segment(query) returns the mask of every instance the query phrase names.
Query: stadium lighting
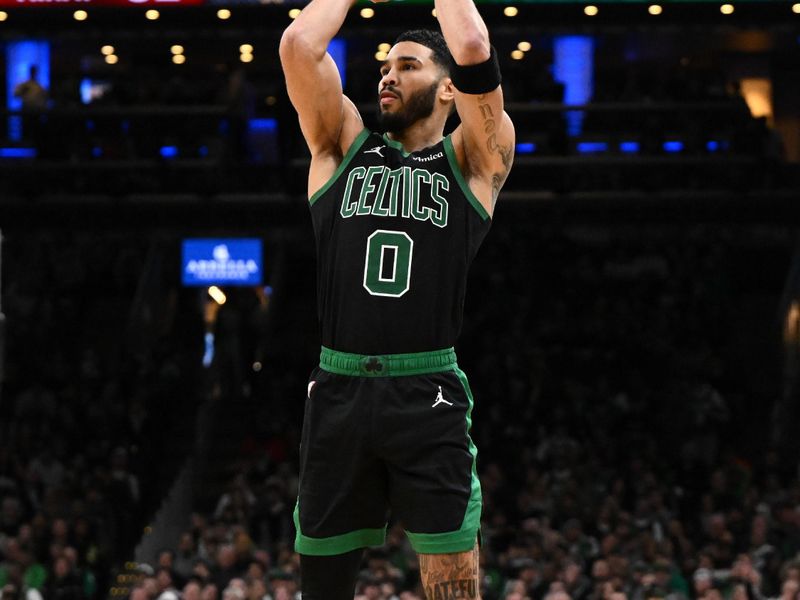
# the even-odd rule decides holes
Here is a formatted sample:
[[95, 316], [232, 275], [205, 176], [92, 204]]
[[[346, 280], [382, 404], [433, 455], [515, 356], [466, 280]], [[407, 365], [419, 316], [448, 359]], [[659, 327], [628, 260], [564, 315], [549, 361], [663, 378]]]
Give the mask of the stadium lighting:
[[146, 11], [145, 16], [147, 19], [153, 21], [159, 19], [160, 15], [159, 11], [158, 11], [154, 9], [150, 9]]
[[683, 151], [685, 147], [684, 142], [677, 140], [670, 140], [663, 142], [662, 147], [665, 152], [672, 153], [679, 153]]
[[186, 59], [185, 55], [181, 54], [177, 54], [172, 57], [172, 62], [177, 65], [181, 65], [185, 63]]
[[114, 46], [110, 45], [103, 45], [101, 49], [101, 53], [105, 56], [107, 56], [115, 53], [115, 50]]
[[388, 55], [387, 53], [382, 51], [377, 51], [374, 56], [377, 61], [382, 62], [386, 60]]
[[530, 51], [532, 46], [530, 42], [526, 41], [522, 41], [517, 44], [517, 49], [523, 52], [525, 52]]
[[517, 142], [516, 145], [516, 154], [533, 154], [536, 150], [536, 144], [532, 142]]
[[240, 56], [240, 61], [244, 63], [248, 63], [253, 62], [254, 58], [253, 54], [247, 53], [242, 53]]
[[224, 305], [227, 300], [226, 296], [220, 288], [216, 286], [212, 286], [208, 288], [208, 293], [211, 298], [220, 305]]
[[84, 10], [76, 10], [73, 14], [73, 18], [77, 21], [85, 21], [88, 17], [88, 13]]
[[8, 13], [4, 11], [0, 11], [0, 22], [5, 21], [6, 21], [8, 17]]
[[244, 44], [240, 45], [239, 50], [241, 54], [252, 54], [254, 50], [254, 47], [250, 44]]
[[385, 42], [378, 45], [378, 51], [383, 52], [388, 52], [391, 48], [391, 44]]
[[577, 143], [576, 149], [579, 154], [598, 154], [607, 152], [609, 149], [607, 142], [597, 141], [586, 141]]
[[117, 64], [119, 59], [117, 58], [119, 57], [114, 54], [110, 54], [110, 55], [105, 56], [105, 62], [110, 65], [112, 65]]
[[437, 16], [437, 13], [435, 8], [434, 8], [431, 13], [434, 18], [438, 17]]
[[798, 14], [800, 14], [800, 3], [795, 3], [794, 5], [793, 3], [792, 9], [793, 13]]
[[290, 10], [288, 14], [291, 19], [296, 19], [300, 14], [302, 9], [294, 8]]
[[507, 17], [514, 17], [518, 15], [518, 9], [514, 6], [509, 6], [505, 8], [504, 9], [503, 14]]
[[231, 11], [228, 9], [219, 9], [217, 12], [217, 17], [221, 20], [226, 20], [230, 18], [231, 16]]
[[375, 13], [374, 9], [370, 8], [365, 8], [360, 11], [360, 16], [363, 18], [367, 19], [372, 18], [375, 14]]
[[524, 56], [524, 52], [520, 50], [515, 50], [511, 52], [511, 58], [515, 60], [520, 60], [525, 57]]
[[639, 142], [635, 141], [622, 141], [619, 145], [620, 152], [627, 154], [637, 154], [640, 150], [640, 146]]
[[720, 8], [720, 12], [725, 15], [730, 15], [734, 13], [734, 6], [731, 4], [723, 4]]
[[648, 6], [648, 10], [649, 14], [655, 16], [662, 14], [663, 10], [663, 8], [659, 5], [656, 4]]
[[180, 55], [184, 53], [184, 47], [181, 45], [176, 44], [171, 46], [170, 50], [173, 55]]
[[588, 16], [595, 16], [598, 14], [599, 10], [597, 6], [593, 5], [587, 5], [584, 9], [584, 13]]

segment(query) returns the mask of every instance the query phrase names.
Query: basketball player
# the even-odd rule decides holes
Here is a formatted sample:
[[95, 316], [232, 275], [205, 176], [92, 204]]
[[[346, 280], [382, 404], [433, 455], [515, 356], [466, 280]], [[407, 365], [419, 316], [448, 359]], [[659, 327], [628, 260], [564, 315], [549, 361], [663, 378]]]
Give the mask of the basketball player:
[[[388, 513], [401, 522], [419, 558], [422, 582], [428, 599], [479, 598], [478, 553], [481, 495], [475, 464], [477, 452], [469, 436], [472, 398], [465, 374], [457, 367], [453, 345], [460, 329], [468, 268], [489, 228], [496, 200], [513, 161], [514, 129], [504, 110], [499, 65], [485, 25], [471, 0], [435, 0], [441, 33], [418, 29], [400, 35], [380, 68], [377, 93], [382, 134], [365, 129], [355, 105], [343, 95], [339, 72], [325, 49], [342, 25], [354, 0], [313, 0], [285, 31], [279, 48], [288, 90], [311, 154], [308, 193], [318, 252], [318, 297], [323, 346], [320, 361], [309, 382], [301, 444], [300, 487], [295, 519], [304, 600], [352, 600], [363, 548], [383, 544]], [[443, 137], [445, 122], [454, 107], [462, 121], [450, 136]]]

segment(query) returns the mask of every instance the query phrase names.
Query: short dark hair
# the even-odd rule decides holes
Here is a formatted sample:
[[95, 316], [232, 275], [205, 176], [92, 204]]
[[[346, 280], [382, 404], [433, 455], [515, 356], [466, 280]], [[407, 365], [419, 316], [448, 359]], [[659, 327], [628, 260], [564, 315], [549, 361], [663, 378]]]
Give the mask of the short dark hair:
[[405, 41], [409, 41], [417, 43], [429, 48], [432, 52], [433, 61], [442, 68], [445, 73], [449, 75], [451, 67], [452, 58], [450, 52], [443, 36], [440, 32], [428, 29], [417, 29], [407, 31], [400, 34], [395, 41], [395, 44]]

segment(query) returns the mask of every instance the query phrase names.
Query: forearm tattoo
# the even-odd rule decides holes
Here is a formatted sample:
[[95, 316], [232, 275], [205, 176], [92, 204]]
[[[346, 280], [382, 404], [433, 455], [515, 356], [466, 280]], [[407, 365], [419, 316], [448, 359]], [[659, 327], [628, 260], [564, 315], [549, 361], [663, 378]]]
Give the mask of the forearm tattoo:
[[478, 96], [479, 106], [483, 120], [484, 126], [484, 132], [486, 136], [486, 147], [489, 152], [493, 154], [499, 154], [504, 168], [502, 172], [495, 172], [492, 176], [492, 207], [494, 208], [500, 190], [510, 170], [514, 154], [514, 148], [513, 144], [503, 145], [498, 144], [497, 139], [497, 126], [496, 119], [491, 106], [486, 99], [486, 94]]
[[419, 561], [421, 577], [427, 600], [476, 600], [480, 599], [479, 578], [479, 551], [477, 545], [472, 551], [452, 554], [419, 554]]

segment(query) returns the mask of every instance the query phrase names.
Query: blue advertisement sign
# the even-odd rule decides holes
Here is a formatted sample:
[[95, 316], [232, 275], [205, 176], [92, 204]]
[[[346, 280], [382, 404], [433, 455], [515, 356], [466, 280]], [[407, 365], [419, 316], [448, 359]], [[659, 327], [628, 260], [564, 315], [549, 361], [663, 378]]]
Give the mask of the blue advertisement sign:
[[262, 281], [263, 269], [262, 244], [261, 239], [184, 239], [182, 250], [182, 283], [187, 286], [205, 286], [212, 285], [245, 286], [261, 285]]

